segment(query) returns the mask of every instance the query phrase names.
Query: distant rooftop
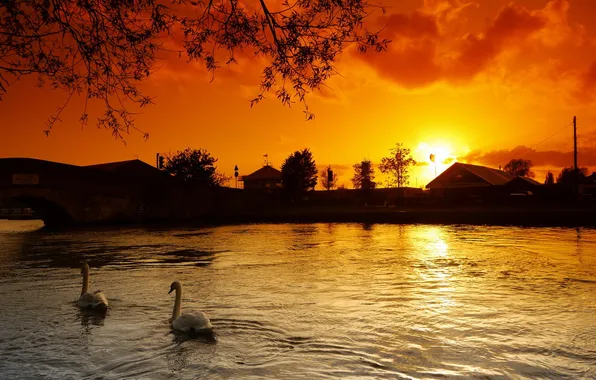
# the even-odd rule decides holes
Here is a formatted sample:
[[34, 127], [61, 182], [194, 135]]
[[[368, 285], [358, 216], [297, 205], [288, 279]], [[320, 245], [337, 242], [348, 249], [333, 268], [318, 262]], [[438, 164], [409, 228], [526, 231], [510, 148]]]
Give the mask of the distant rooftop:
[[250, 174], [242, 177], [242, 181], [250, 180], [281, 180], [282, 173], [278, 170], [271, 166], [267, 165]]

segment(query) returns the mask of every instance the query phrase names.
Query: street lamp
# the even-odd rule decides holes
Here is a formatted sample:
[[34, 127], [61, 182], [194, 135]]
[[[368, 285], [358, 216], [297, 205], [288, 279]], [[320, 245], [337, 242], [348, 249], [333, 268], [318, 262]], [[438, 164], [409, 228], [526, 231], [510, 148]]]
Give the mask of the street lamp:
[[429, 159], [430, 157], [430, 161], [433, 162], [434, 166], [435, 174], [435, 178], [437, 175], [437, 171], [435, 159], [435, 155], [432, 153], [431, 152]]
[[235, 183], [235, 187], [238, 188], [238, 170], [239, 170], [237, 165], [235, 165], [234, 170]]

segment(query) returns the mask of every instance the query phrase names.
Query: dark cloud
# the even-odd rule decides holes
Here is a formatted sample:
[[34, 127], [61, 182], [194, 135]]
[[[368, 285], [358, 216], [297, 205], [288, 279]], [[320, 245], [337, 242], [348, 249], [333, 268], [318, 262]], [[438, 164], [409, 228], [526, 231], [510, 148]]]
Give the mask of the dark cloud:
[[405, 87], [410, 88], [421, 87], [433, 83], [441, 78], [441, 68], [435, 61], [437, 54], [437, 43], [440, 38], [440, 34], [437, 16], [420, 12], [414, 12], [405, 14], [394, 14], [379, 19], [379, 23], [384, 27], [383, 35], [392, 40], [387, 51], [379, 53], [358, 54], [358, 57], [369, 63], [383, 76], [387, 77]]
[[380, 75], [386, 77], [407, 88], [422, 87], [440, 81], [455, 83], [469, 81], [492, 66], [503, 53], [523, 46], [529, 40], [552, 27], [552, 19], [563, 19], [559, 13], [567, 11], [567, 0], [553, 0], [540, 10], [532, 10], [512, 3], [502, 8], [495, 18], [489, 22], [483, 32], [475, 34], [467, 34], [460, 41], [441, 33], [441, 24], [450, 10], [454, 10], [447, 19], [452, 18], [470, 4], [459, 1], [436, 1], [427, 1], [430, 13], [416, 12], [390, 15], [379, 20], [386, 27], [383, 31], [384, 36], [392, 40], [387, 51], [360, 55], [362, 59], [376, 68]]
[[[458, 160], [470, 163], [475, 163], [492, 167], [505, 166], [511, 159], [520, 158], [531, 160], [533, 165], [539, 167], [546, 167], [559, 168], [568, 167], [573, 164], [573, 151], [566, 152], [553, 150], [543, 151], [537, 151], [531, 148], [524, 146], [518, 146], [512, 149], [505, 149], [483, 152], [479, 150], [473, 151], [463, 157], [458, 158]], [[579, 165], [583, 167], [596, 167], [596, 147], [582, 148], [578, 150], [578, 157]]]
[[521, 6], [511, 4], [502, 9], [485, 33], [477, 35], [470, 34], [465, 38], [458, 55], [448, 71], [447, 75], [453, 79], [458, 79], [468, 80], [473, 78], [488, 67], [502, 53], [508, 48], [515, 46], [545, 27], [548, 21], [543, 14], [532, 12]]
[[436, 16], [430, 14], [419, 12], [411, 12], [413, 13], [401, 14], [393, 14], [379, 18], [379, 23], [386, 25], [385, 32], [395, 37], [398, 36], [413, 39], [417, 39], [429, 37], [432, 38], [438, 38], [440, 34]]

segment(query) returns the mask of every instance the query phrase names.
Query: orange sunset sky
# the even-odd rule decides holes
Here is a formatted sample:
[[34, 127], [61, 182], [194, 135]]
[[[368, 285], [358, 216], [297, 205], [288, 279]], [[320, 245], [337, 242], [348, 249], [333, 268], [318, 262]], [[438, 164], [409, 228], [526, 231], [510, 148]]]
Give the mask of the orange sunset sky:
[[146, 94], [155, 96], [155, 105], [145, 109], [136, 119], [138, 127], [151, 135], [148, 141], [135, 132], [126, 137], [127, 145], [115, 140], [108, 131], [95, 129], [92, 122], [82, 130], [78, 120], [83, 108], [81, 98], [72, 102], [48, 138], [43, 132], [46, 119], [66, 97], [64, 92], [36, 89], [34, 77], [12, 85], [0, 105], [0, 157], [31, 157], [81, 165], [138, 158], [154, 165], [156, 152], [172, 152], [188, 147], [205, 148], [218, 158], [218, 168], [231, 176], [236, 164], [243, 176], [261, 167], [264, 153], [277, 168], [293, 150], [309, 147], [321, 169], [330, 163], [339, 175], [339, 183], [351, 187], [352, 165], [367, 157], [377, 164], [396, 142], [403, 142], [420, 164], [411, 173], [410, 186], [426, 185], [434, 176], [434, 167], [429, 165], [429, 154], [434, 153], [441, 162], [436, 169], [440, 172], [453, 160], [497, 167], [505, 164], [512, 158], [525, 158], [534, 161], [537, 180], [542, 181], [547, 170], [557, 171], [573, 164], [572, 117], [578, 116], [579, 165], [596, 170], [596, 0], [384, 0], [388, 13], [371, 16], [370, 27], [386, 25], [382, 35], [392, 40], [387, 52], [363, 55], [349, 48], [336, 65], [341, 75], [328, 82], [330, 89], [308, 96], [309, 106], [316, 115], [315, 121], [306, 122], [300, 104], [290, 108], [282, 106], [271, 93], [267, 99], [251, 109], [248, 101], [257, 94], [262, 63], [257, 60], [243, 59], [239, 65], [218, 70], [214, 82], [199, 64], [186, 64], [184, 60], [172, 57], [159, 62], [160, 69], [142, 86]]

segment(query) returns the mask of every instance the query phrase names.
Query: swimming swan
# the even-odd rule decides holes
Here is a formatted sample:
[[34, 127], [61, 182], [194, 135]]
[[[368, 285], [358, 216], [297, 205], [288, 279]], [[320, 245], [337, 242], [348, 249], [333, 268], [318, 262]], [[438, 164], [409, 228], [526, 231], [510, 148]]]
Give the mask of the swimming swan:
[[181, 314], [181, 304], [182, 290], [180, 282], [174, 281], [171, 285], [170, 290], [168, 294], [175, 290], [176, 294], [175, 302], [172, 316], [170, 320], [171, 327], [176, 330], [188, 333], [189, 332], [212, 332], [212, 325], [206, 314], [202, 312], [197, 312]]
[[85, 260], [82, 266], [81, 273], [83, 276], [83, 283], [82, 288], [81, 295], [78, 301], [78, 305], [80, 308], [91, 309], [95, 309], [106, 310], [108, 307], [108, 301], [105, 295], [99, 289], [93, 293], [88, 293], [89, 283], [89, 266]]

